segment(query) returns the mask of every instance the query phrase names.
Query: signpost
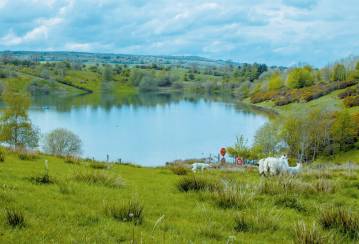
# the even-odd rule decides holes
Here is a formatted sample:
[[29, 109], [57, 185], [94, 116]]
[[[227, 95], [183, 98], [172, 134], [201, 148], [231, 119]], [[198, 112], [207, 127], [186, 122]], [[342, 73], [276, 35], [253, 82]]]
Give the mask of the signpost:
[[222, 156], [221, 160], [221, 164], [224, 165], [226, 162], [225, 158], [226, 150], [223, 146], [220, 150], [220, 155]]

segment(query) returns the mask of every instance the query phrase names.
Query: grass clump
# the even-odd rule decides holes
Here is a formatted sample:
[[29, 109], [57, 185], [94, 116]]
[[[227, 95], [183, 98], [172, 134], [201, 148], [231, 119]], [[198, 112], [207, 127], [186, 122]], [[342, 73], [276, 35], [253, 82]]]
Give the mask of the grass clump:
[[189, 169], [182, 165], [174, 165], [169, 167], [172, 172], [177, 175], [186, 175], [190, 172]]
[[120, 177], [108, 174], [104, 172], [92, 171], [88, 171], [90, 172], [79, 172], [74, 175], [74, 179], [78, 181], [83, 182], [89, 184], [96, 184], [105, 186], [110, 187], [118, 188], [123, 186], [124, 184], [123, 180]]
[[23, 212], [18, 209], [14, 208], [7, 208], [5, 211], [6, 223], [10, 226], [14, 228], [20, 228], [25, 227], [25, 220]]
[[336, 190], [336, 188], [334, 184], [329, 180], [324, 179], [320, 179], [314, 183], [314, 188], [317, 193], [334, 193]]
[[18, 152], [18, 158], [21, 160], [25, 160], [30, 161], [34, 160], [38, 158], [38, 156], [35, 152], [31, 152], [24, 150], [22, 150]]
[[0, 162], [4, 162], [6, 157], [6, 155], [5, 151], [1, 148], [0, 149]]
[[81, 160], [77, 157], [71, 156], [67, 156], [66, 158], [65, 156], [64, 162], [70, 164], [80, 164], [81, 162]]
[[306, 211], [305, 207], [302, 204], [297, 198], [293, 196], [288, 196], [282, 196], [278, 198], [275, 202], [275, 205], [281, 207], [288, 208], [296, 210], [300, 212], [302, 212]]
[[90, 164], [90, 167], [94, 169], [108, 169], [109, 167], [109, 165], [107, 165], [109, 164], [101, 163], [94, 162]]
[[205, 176], [201, 175], [201, 176], [192, 175], [190, 176], [186, 176], [180, 179], [177, 185], [177, 186], [179, 190], [184, 192], [193, 191], [206, 191], [204, 190], [213, 191], [217, 189], [218, 189], [218, 184], [216, 180], [207, 176]]
[[277, 220], [277, 216], [272, 213], [265, 211], [267, 212], [246, 213], [242, 213], [236, 216], [234, 220], [234, 230], [238, 232], [255, 232], [276, 231], [278, 228]]
[[143, 209], [144, 209], [143, 205], [139, 202], [134, 200], [130, 200], [130, 201], [122, 203], [121, 205], [113, 204], [105, 204], [104, 208], [105, 210], [106, 215], [112, 217], [117, 220], [123, 222], [131, 222], [137, 225], [141, 224], [143, 221], [144, 216]]
[[241, 189], [240, 187], [235, 184], [231, 184], [219, 189], [213, 193], [213, 196], [216, 203], [219, 207], [224, 208], [232, 208], [243, 209], [247, 207], [252, 202], [253, 196], [253, 195], [248, 193], [245, 189]]
[[332, 208], [323, 209], [320, 214], [319, 221], [323, 228], [328, 229], [335, 229], [352, 239], [359, 240], [359, 218], [358, 214], [353, 213], [350, 211], [341, 207], [330, 207]]
[[75, 189], [74, 189], [73, 185], [67, 182], [60, 182], [56, 185], [58, 185], [60, 193], [65, 194], [71, 194], [75, 193]]
[[313, 225], [309, 227], [303, 222], [299, 222], [295, 225], [294, 232], [294, 243], [299, 244], [324, 244], [328, 243], [328, 237], [323, 234], [318, 227], [318, 226], [313, 223]]

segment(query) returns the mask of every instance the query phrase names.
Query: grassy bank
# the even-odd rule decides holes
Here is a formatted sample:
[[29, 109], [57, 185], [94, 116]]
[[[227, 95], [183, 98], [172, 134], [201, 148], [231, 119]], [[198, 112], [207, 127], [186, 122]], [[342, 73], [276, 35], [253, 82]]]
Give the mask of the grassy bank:
[[[359, 172], [357, 168], [334, 166], [330, 169], [307, 169], [305, 173], [293, 178], [284, 177], [260, 178], [256, 170], [251, 168], [238, 172], [227, 172], [215, 170], [193, 175], [185, 170], [171, 170], [167, 168], [141, 168], [129, 165], [112, 165], [108, 167], [100, 163], [82, 162], [67, 162], [63, 159], [41, 155], [32, 160], [20, 160], [18, 154], [7, 152], [5, 162], [0, 163], [0, 202], [1, 214], [0, 243], [41, 243], [98, 242], [105, 243], [128, 242], [132, 241], [148, 243], [222, 243], [228, 241], [234, 243], [242, 242], [261, 243], [291, 243], [295, 241], [301, 243], [303, 236], [308, 236], [315, 223], [314, 238], [322, 238], [324, 244], [336, 240], [355, 243], [359, 234], [359, 226], [349, 223], [333, 223], [329, 227], [323, 224], [322, 216], [329, 209], [351, 211], [358, 214], [358, 198]], [[49, 178], [45, 177], [44, 159], [48, 160]], [[303, 229], [303, 223], [310, 229]], [[354, 219], [358, 215], [352, 214]]]

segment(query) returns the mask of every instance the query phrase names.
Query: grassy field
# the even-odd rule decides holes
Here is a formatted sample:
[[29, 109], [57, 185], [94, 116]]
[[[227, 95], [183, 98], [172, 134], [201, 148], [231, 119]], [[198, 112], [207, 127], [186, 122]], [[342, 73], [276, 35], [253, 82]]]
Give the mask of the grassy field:
[[[358, 201], [359, 197], [359, 171], [357, 165], [340, 167], [327, 164], [327, 168], [306, 168], [302, 174], [294, 177], [287, 176], [267, 178], [260, 177], [254, 167], [239, 171], [212, 170], [194, 175], [182, 167], [168, 168], [142, 168], [129, 165], [107, 165], [89, 162], [68, 162], [64, 159], [41, 155], [31, 160], [20, 160], [18, 154], [7, 152], [5, 162], [0, 163], [0, 243], [109, 243], [127, 242], [144, 243], [269, 243], [305, 243], [304, 238], [319, 238], [320, 243], [340, 242], [355, 243], [359, 237]], [[45, 173], [44, 160], [48, 160], [48, 178]], [[336, 218], [339, 213], [342, 219]]]

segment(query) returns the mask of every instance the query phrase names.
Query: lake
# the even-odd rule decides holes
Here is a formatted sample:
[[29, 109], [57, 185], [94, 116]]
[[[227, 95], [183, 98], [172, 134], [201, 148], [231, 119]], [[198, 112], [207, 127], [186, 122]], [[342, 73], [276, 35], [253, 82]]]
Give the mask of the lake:
[[233, 99], [220, 97], [208, 97], [188, 96], [181, 94], [142, 94], [130, 96], [93, 95], [68, 97], [46, 96], [33, 98], [30, 116], [32, 122], [40, 128], [43, 134], [60, 127], [69, 129], [78, 135], [83, 143], [83, 157], [94, 158], [98, 160], [106, 160], [108, 154], [110, 162], [120, 159], [125, 162], [132, 162], [145, 166], [159, 166], [173, 160], [180, 159], [200, 158], [217, 155], [220, 148], [233, 145], [237, 136], [244, 135], [248, 140], [248, 144], [252, 143], [255, 133], [267, 120], [267, 116], [255, 112], [243, 105], [233, 103]]

